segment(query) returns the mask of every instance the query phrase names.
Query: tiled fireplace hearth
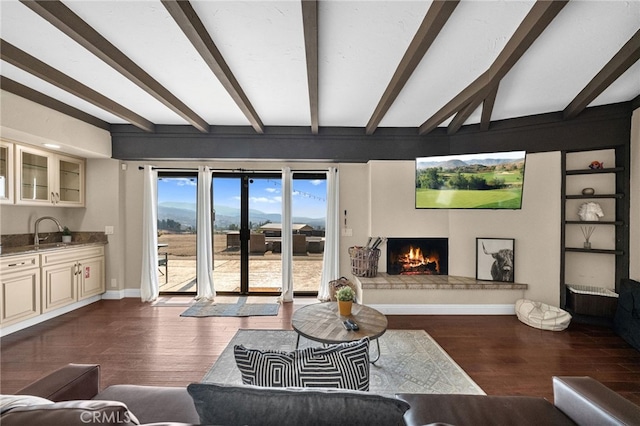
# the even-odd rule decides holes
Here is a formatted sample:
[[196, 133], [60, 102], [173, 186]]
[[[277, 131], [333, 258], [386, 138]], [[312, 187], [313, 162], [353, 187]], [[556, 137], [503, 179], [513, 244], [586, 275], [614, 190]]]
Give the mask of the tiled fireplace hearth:
[[515, 301], [524, 297], [528, 288], [528, 284], [476, 280], [476, 278], [447, 275], [392, 275], [379, 271], [375, 277], [353, 277], [359, 292], [359, 300], [363, 303], [372, 306], [386, 314], [411, 315], [448, 314], [465, 315], [469, 314], [486, 315], [513, 315]]
[[382, 289], [413, 290], [527, 290], [528, 284], [505, 282], [477, 280], [475, 278], [445, 275], [392, 275], [384, 272], [380, 272], [374, 277], [357, 277], [363, 291], [370, 289], [378, 290]]
[[524, 297], [528, 284], [518, 283], [477, 280], [473, 277], [454, 276], [449, 274], [451, 264], [456, 267], [455, 261], [474, 262], [476, 259], [449, 259], [448, 238], [404, 238], [388, 238], [387, 244], [386, 272], [378, 272], [375, 277], [353, 277], [359, 291], [359, 298], [363, 303], [375, 306], [386, 314], [514, 314], [514, 301]]

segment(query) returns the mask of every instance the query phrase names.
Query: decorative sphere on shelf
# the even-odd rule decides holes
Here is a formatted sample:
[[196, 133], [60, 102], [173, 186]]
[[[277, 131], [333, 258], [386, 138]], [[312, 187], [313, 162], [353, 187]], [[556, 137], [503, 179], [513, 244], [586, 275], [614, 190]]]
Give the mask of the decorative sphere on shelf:
[[585, 188], [582, 190], [582, 194], [585, 195], [590, 196], [595, 194], [595, 192], [594, 188], [592, 188], [588, 187], [590, 188]]

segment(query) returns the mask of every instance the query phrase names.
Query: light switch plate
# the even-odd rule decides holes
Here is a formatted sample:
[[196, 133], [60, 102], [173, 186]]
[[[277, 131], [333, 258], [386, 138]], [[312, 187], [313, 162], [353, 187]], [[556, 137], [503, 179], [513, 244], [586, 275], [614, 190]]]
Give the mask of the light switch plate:
[[342, 228], [342, 232], [341, 235], [345, 237], [348, 237], [353, 236], [353, 232], [352, 228]]
[[113, 235], [114, 233], [114, 226], [105, 226], [105, 231], [104, 231], [106, 235]]

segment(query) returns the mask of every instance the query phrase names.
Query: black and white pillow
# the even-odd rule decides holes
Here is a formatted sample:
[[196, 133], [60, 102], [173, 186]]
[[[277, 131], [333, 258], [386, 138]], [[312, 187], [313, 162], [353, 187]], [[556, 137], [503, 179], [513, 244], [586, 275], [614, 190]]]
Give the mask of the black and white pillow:
[[311, 387], [348, 389], [365, 391], [369, 389], [370, 364], [369, 359], [369, 338], [362, 340], [323, 347], [309, 348], [288, 352], [269, 350], [249, 349], [241, 345], [234, 346], [234, 352], [236, 363], [241, 373], [243, 383], [256, 386], [277, 387]]

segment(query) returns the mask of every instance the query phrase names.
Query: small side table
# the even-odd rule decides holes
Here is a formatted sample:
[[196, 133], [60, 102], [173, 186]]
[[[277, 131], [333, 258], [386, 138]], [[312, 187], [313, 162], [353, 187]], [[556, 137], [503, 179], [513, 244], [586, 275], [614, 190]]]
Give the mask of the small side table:
[[[298, 348], [300, 336], [325, 344], [332, 344], [355, 341], [367, 337], [371, 340], [375, 340], [377, 345], [377, 356], [371, 363], [377, 362], [380, 357], [380, 347], [378, 338], [386, 332], [388, 324], [386, 316], [380, 312], [365, 305], [353, 304], [351, 316], [340, 316], [338, 309], [337, 302], [325, 302], [304, 306], [295, 311], [292, 318], [292, 327], [298, 333], [296, 348]], [[343, 323], [346, 319], [351, 319], [358, 324], [360, 330], [352, 331], [344, 328]]]

